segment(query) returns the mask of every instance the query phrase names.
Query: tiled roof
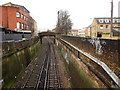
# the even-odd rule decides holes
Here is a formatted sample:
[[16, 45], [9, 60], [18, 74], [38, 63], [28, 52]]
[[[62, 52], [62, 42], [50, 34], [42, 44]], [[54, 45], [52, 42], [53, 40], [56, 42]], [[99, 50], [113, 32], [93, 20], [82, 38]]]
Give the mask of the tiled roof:
[[78, 32], [80, 30], [78, 29], [73, 29], [70, 31]]

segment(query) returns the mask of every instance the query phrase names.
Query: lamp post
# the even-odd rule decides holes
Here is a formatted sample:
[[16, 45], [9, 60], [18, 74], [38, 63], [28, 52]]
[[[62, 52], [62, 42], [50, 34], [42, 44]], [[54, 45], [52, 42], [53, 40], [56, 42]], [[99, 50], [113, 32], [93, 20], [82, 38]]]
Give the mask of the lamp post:
[[113, 27], [113, 0], [111, 0], [111, 26], [110, 35], [111, 39], [113, 35], [112, 31]]

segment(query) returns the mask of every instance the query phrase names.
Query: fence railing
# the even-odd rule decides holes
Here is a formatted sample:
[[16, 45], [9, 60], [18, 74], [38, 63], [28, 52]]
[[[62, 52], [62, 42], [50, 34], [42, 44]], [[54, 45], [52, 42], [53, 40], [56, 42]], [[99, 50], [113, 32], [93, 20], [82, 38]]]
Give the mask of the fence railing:
[[66, 41], [62, 39], [58, 39], [65, 43], [65, 47], [67, 44], [69, 47], [70, 48], [78, 52], [76, 53], [74, 51], [75, 56], [76, 54], [79, 59], [80, 58], [79, 53], [81, 53], [88, 58], [100, 66], [106, 71], [104, 72], [108, 72], [107, 73], [120, 88], [120, 80], [118, 76], [108, 67], [105, 63], [101, 61], [89, 54], [79, 49], [73, 45]]

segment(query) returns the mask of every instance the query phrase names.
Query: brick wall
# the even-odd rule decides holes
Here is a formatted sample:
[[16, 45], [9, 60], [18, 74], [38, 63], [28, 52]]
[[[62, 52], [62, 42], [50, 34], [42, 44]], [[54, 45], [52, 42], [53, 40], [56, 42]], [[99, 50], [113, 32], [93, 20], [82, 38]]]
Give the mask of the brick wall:
[[[19, 8], [8, 6], [9, 7], [1, 6], [0, 5], [0, 9], [2, 13], [0, 13], [0, 16], [1, 17], [3, 18], [0, 18], [0, 24], [5, 28], [10, 28], [8, 29], [15, 30], [13, 29], [17, 28], [17, 22], [20, 22], [21, 24], [23, 23], [27, 25], [29, 25], [30, 21], [31, 23], [32, 17], [28, 15], [30, 14], [28, 14]], [[28, 21], [21, 18], [21, 14], [24, 14], [22, 15], [26, 17], [30, 20]], [[20, 12], [20, 17], [16, 17], [16, 12]], [[25, 26], [24, 29], [22, 30], [25, 30]], [[22, 24], [21, 26], [22, 29]]]

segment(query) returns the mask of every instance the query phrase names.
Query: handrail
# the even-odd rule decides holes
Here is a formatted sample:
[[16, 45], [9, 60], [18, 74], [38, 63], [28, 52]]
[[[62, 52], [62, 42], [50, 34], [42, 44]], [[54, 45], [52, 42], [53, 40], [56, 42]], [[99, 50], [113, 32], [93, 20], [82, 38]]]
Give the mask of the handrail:
[[119, 77], [117, 77], [115, 73], [103, 62], [99, 60], [91, 55], [79, 49], [73, 45], [66, 41], [62, 39], [59, 39], [63, 41], [78, 51], [84, 55], [89, 58], [96, 63], [102, 67], [114, 81], [120, 88], [120, 81]]

